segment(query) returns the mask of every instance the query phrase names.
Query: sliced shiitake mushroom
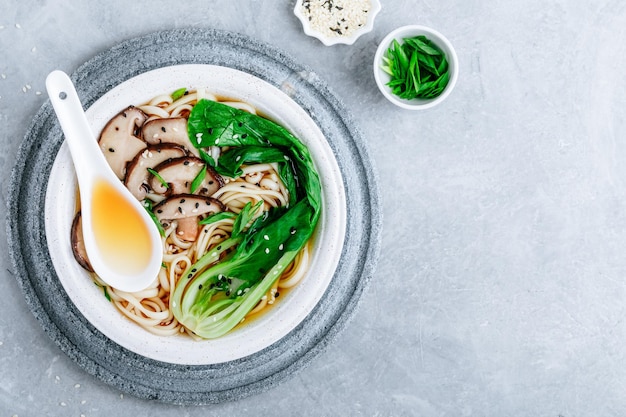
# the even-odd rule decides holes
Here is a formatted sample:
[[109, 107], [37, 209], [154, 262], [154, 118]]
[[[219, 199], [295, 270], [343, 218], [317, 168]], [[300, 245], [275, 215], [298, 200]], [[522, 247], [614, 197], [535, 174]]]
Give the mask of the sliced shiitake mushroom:
[[177, 226], [176, 233], [178, 237], [187, 241], [195, 241], [198, 235], [198, 223], [199, 217], [223, 211], [225, 210], [225, 206], [218, 200], [207, 196], [203, 196], [192, 194], [176, 194], [169, 197], [152, 208], [158, 220], [164, 227], [168, 227], [172, 221], [177, 221]]
[[[191, 156], [188, 156], [165, 161], [154, 168], [160, 177], [152, 176], [149, 185], [157, 194], [173, 194], [190, 193], [193, 180], [198, 176], [205, 164], [202, 159]], [[208, 165], [206, 168], [206, 175], [195, 191], [195, 193], [203, 195], [213, 195], [224, 183], [222, 177], [218, 174]], [[161, 180], [165, 181], [168, 185], [169, 189], [162, 184]]]
[[137, 130], [143, 125], [148, 116], [141, 110], [133, 106], [130, 106], [124, 110], [110, 120], [104, 128], [99, 139], [99, 145], [108, 163], [120, 180], [124, 179], [127, 163], [133, 159], [140, 151], [146, 147], [146, 143], [136, 135]]
[[187, 153], [185, 149], [178, 145], [170, 143], [165, 143], [156, 145], [150, 145], [146, 148], [138, 153], [132, 161], [128, 164], [124, 184], [139, 201], [146, 199], [146, 195], [150, 188], [149, 179], [151, 175], [148, 169], [153, 169], [157, 166], [165, 161], [185, 156]]
[[90, 272], [94, 272], [94, 271], [88, 259], [83, 237], [82, 228], [82, 218], [81, 211], [78, 211], [76, 214], [72, 223], [71, 232], [71, 245], [74, 257], [79, 264], [86, 270]]
[[157, 119], [149, 121], [143, 125], [142, 130], [143, 139], [149, 144], [170, 143], [174, 143], [182, 146], [194, 155], [199, 156], [198, 150], [194, 147], [190, 141], [187, 130], [187, 119], [180, 117]]

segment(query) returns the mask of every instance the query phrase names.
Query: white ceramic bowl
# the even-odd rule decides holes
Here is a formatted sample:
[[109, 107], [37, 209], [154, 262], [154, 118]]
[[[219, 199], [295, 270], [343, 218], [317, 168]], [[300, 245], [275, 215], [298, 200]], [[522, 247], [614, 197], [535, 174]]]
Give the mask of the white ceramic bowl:
[[[379, 0], [370, 0], [371, 6], [367, 14], [367, 18], [364, 25], [357, 30], [353, 32], [348, 36], [342, 35], [336, 36], [325, 33], [314, 27], [305, 10], [303, 5], [306, 0], [297, 0], [294, 10], [294, 14], [298, 17], [302, 24], [305, 34], [317, 38], [324, 44], [328, 46], [339, 44], [344, 44], [351, 45], [362, 35], [369, 32], [373, 29], [374, 20], [381, 9], [381, 5]], [[357, 0], [346, 1], [348, 7], [352, 4], [356, 4]], [[319, 0], [309, 0], [312, 2], [321, 1]]]
[[321, 217], [314, 235], [313, 260], [307, 276], [275, 304], [269, 312], [215, 340], [195, 341], [186, 336], [157, 336], [145, 330], [119, 313], [73, 258], [70, 242], [70, 232], [77, 192], [75, 175], [68, 147], [64, 142], [51, 169], [45, 203], [45, 223], [50, 255], [57, 274], [69, 297], [87, 320], [112, 341], [140, 355], [164, 362], [188, 365], [204, 365], [226, 362], [253, 354], [273, 344], [292, 330], [312, 311], [329, 285], [339, 261], [345, 236], [346, 220], [346, 202], [342, 176], [333, 152], [321, 131], [307, 113], [283, 92], [266, 82], [249, 74], [229, 68], [209, 65], [179, 65], [150, 71], [137, 76], [115, 87], [95, 102], [86, 112], [92, 130], [98, 134], [110, 118], [130, 104], [139, 105], [162, 93], [167, 93], [182, 87], [191, 88], [205, 88], [216, 95], [245, 101], [257, 108], [260, 112], [288, 129], [307, 145], [320, 175], [323, 203]]
[[[373, 65], [374, 75], [378, 87], [384, 96], [391, 102], [396, 105], [405, 109], [414, 110], [421, 110], [430, 108], [440, 103], [447, 98], [454, 88], [458, 78], [458, 59], [455, 51], [451, 43], [440, 33], [428, 27], [416, 25], [408, 25], [396, 29], [389, 33], [380, 43], [376, 52]], [[447, 86], [439, 96], [431, 99], [416, 99], [410, 100], [402, 99], [392, 93], [390, 88], [387, 85], [391, 78], [389, 74], [382, 70], [383, 60], [384, 55], [394, 39], [401, 43], [403, 39], [417, 36], [424, 35], [433, 42], [444, 52], [449, 64], [450, 77]]]

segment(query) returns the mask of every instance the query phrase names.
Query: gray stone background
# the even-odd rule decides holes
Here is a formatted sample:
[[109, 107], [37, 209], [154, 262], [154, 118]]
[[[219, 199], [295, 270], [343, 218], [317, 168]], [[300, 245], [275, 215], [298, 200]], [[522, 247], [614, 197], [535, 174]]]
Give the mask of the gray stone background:
[[[235, 402], [203, 407], [180, 407], [136, 399], [104, 384], [84, 372], [55, 346], [32, 315], [12, 274], [4, 237], [1, 241], [0, 318], [0, 416], [78, 416], [141, 415], [164, 416], [354, 415], [375, 416], [626, 416], [626, 327], [625, 318], [626, 230], [626, 142], [626, 2], [613, 0], [493, 1], [384, 1], [373, 31], [350, 46], [327, 47], [304, 34], [292, 11], [295, 1], [228, 0], [69, 2], [58, 0], [5, 0], [0, 7], [0, 160], [3, 202], [17, 150], [30, 122], [46, 98], [44, 79], [54, 68], [72, 72], [86, 60], [124, 40], [163, 29], [197, 27], [231, 30], [277, 46], [317, 73], [344, 102], [362, 128], [379, 173], [384, 216], [381, 259], [355, 318], [340, 336], [304, 370], [272, 390]], [[376, 89], [371, 66], [377, 44], [390, 30], [405, 24], [427, 24], [445, 34], [455, 46], [461, 65], [456, 91], [441, 105], [425, 112], [409, 112], [390, 105]]]

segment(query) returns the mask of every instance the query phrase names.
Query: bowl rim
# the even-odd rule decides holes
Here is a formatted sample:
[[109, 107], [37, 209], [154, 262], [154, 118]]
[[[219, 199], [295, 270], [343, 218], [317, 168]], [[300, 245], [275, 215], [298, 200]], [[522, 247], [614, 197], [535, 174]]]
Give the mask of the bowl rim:
[[[445, 36], [435, 29], [426, 26], [414, 24], [399, 27], [388, 33], [379, 44], [376, 51], [373, 62], [373, 67], [374, 77], [377, 85], [382, 94], [392, 103], [402, 108], [409, 110], [423, 110], [431, 108], [437, 105], [446, 99], [450, 94], [454, 88], [458, 79], [459, 73], [458, 57], [452, 44]], [[446, 55], [452, 72], [448, 84], [439, 96], [432, 99], [416, 99], [410, 100], [402, 99], [392, 94], [386, 83], [390, 76], [381, 69], [381, 63], [383, 55], [389, 47], [392, 40], [405, 37], [408, 35], [416, 36], [421, 34], [426, 35], [442, 49]]]
[[356, 31], [350, 36], [346, 36], [328, 37], [313, 29], [310, 25], [308, 20], [301, 11], [301, 4], [302, 0], [297, 0], [294, 7], [294, 14], [300, 21], [302, 25], [304, 33], [309, 36], [316, 38], [321, 41], [324, 45], [329, 46], [340, 44], [351, 45], [360, 37], [365, 34], [372, 31], [375, 19], [382, 8], [381, 4], [379, 0], [370, 0], [371, 4], [371, 8], [365, 25]]

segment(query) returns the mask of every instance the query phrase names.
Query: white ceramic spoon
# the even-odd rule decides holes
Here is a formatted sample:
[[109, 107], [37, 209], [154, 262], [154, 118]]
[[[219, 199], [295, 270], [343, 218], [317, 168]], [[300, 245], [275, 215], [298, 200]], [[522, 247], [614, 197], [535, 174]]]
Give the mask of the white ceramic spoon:
[[155, 224], [141, 204], [120, 181], [109, 166], [92, 132], [71, 79], [63, 71], [53, 71], [46, 79], [47, 92], [60, 123], [70, 150], [77, 176], [80, 196], [83, 235], [86, 252], [91, 265], [98, 276], [109, 285], [123, 291], [132, 292], [144, 289], [154, 282], [161, 267], [162, 257], [162, 246], [160, 234]]

